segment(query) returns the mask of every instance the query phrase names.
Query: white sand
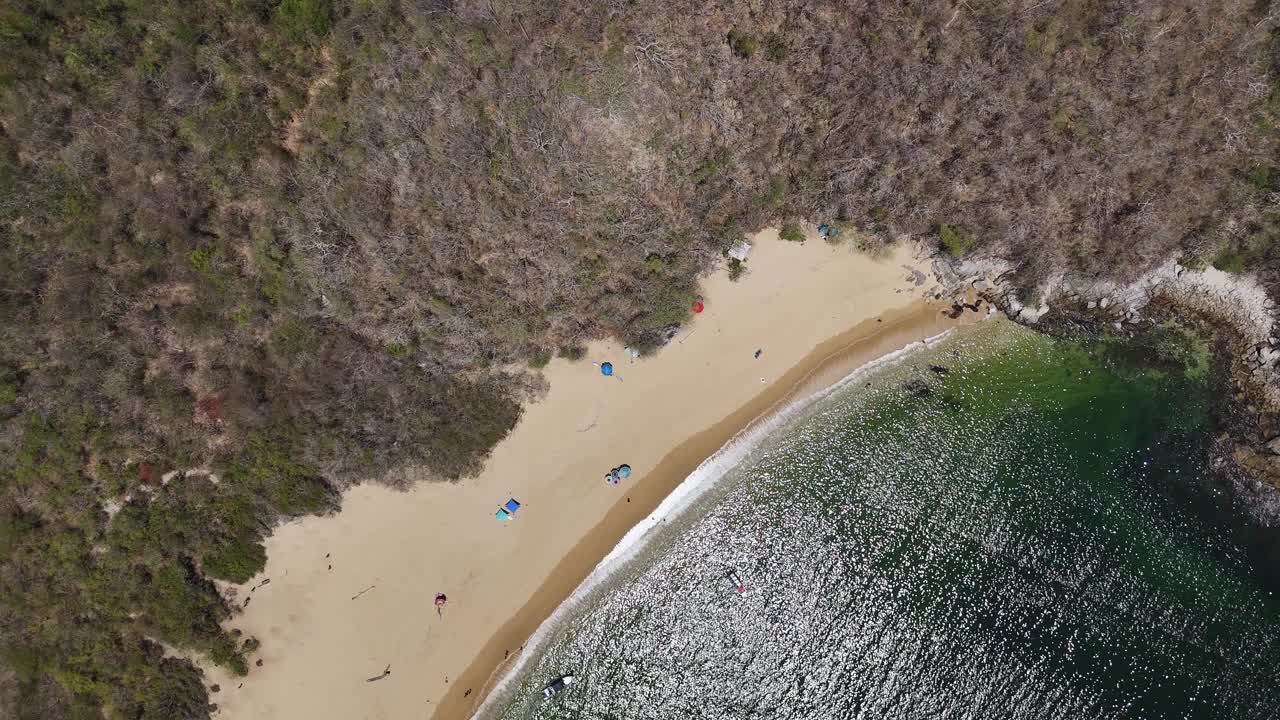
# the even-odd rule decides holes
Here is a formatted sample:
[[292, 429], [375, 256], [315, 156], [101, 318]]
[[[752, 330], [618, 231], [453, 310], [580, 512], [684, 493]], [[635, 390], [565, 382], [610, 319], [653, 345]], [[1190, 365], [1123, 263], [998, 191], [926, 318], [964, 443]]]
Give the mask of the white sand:
[[[849, 344], [851, 327], [867, 337], [877, 333], [877, 316], [896, 328], [862, 350], [882, 354], [944, 328], [936, 308], [923, 307], [904, 267], [928, 268], [903, 248], [880, 262], [813, 240], [803, 245], [782, 242], [768, 230], [755, 238], [747, 276], [732, 284], [722, 272], [704, 282], [707, 309], [655, 356], [630, 362], [616, 342], [595, 342], [582, 362], [553, 361], [544, 371], [551, 388], [544, 399], [527, 407], [518, 428], [496, 448], [482, 475], [454, 484], [423, 483], [407, 493], [367, 484], [350, 490], [337, 516], [298, 520], [279, 528], [267, 543], [268, 563], [265, 572], [238, 591], [253, 603], [229, 625], [261, 639], [264, 665], [240, 680], [213, 669], [208, 680], [221, 684], [218, 718], [235, 720], [456, 718], [478, 705], [491, 670], [519, 645], [639, 518], [643, 517], [700, 460], [794, 384], [803, 367], [837, 340]], [[602, 481], [603, 473], [625, 461], [635, 472], [618, 488]], [[493, 513], [511, 496], [523, 503], [515, 519], [499, 524]], [[438, 591], [450, 599], [440, 618], [431, 603]], [[603, 378], [594, 362], [612, 361], [616, 378]], [[391, 674], [378, 682], [366, 682], [391, 665]], [[265, 577], [270, 584], [248, 592]]]

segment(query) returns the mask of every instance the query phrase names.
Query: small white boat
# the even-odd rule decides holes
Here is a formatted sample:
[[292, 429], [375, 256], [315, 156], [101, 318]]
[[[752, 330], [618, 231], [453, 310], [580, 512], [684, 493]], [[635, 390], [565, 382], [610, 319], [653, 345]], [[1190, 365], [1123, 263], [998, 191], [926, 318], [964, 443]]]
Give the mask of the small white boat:
[[570, 675], [566, 675], [554, 680], [545, 687], [543, 691], [544, 698], [550, 698], [566, 688], [575, 684], [576, 680], [574, 676]]

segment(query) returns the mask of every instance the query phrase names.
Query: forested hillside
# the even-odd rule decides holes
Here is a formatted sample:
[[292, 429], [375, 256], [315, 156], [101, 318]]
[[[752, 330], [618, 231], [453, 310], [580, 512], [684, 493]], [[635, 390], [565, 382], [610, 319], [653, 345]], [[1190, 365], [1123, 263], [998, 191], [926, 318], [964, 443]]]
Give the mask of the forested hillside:
[[1280, 132], [1278, 9], [1260, 0], [1009, 0], [1005, 2], [586, 0], [8, 0], [0, 4], [0, 661], [0, 717], [204, 718], [215, 701], [185, 651], [245, 673], [258, 640], [228, 635], [218, 624], [234, 612], [213, 581], [243, 582], [264, 565], [263, 538], [281, 518], [336, 510], [343, 485], [413, 467], [441, 480], [465, 478], [514, 424], [535, 381], [527, 370], [609, 334], [652, 352], [686, 315], [700, 275], [716, 268], [735, 239], [768, 223], [841, 222], [850, 252], [915, 238], [953, 254], [995, 254], [1013, 260], [1026, 287], [1058, 270], [1127, 278], [1170, 256], [1271, 277], [1280, 266], [1280, 170], [1274, 148]]

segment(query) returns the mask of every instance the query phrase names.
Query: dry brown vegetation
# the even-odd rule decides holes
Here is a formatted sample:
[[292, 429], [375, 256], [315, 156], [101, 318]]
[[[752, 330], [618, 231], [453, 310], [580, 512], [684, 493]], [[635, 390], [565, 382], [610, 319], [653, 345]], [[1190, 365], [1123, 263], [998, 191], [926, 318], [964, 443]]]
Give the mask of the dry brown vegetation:
[[[511, 366], [576, 354], [586, 339], [611, 334], [651, 351], [686, 317], [698, 279], [744, 231], [769, 223], [842, 222], [868, 250], [910, 235], [959, 253], [995, 253], [1015, 261], [1024, 284], [1063, 270], [1125, 278], [1170, 255], [1273, 275], [1277, 257], [1277, 14], [1267, 2], [1028, 0], [991, 3], [635, 0], [245, 0], [163, 3], [150, 0], [14, 0], [0, 7], [0, 576], [0, 640], [16, 679], [0, 688], [20, 706], [133, 717], [204, 717], [208, 700], [191, 665], [165, 658], [151, 638], [200, 651], [243, 671], [245, 646], [217, 626], [232, 611], [206, 578], [245, 579], [263, 565], [260, 541], [279, 517], [335, 508], [335, 486], [413, 464], [443, 479], [467, 475], [516, 421], [529, 379]], [[214, 467], [224, 479], [153, 482], [170, 469]]]

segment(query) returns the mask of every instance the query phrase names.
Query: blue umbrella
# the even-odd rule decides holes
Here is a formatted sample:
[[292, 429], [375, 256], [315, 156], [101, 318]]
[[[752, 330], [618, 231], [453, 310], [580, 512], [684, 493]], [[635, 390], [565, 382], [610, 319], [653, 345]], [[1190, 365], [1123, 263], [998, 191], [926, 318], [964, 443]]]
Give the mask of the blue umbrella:
[[617, 471], [620, 478], [625, 479], [629, 477], [631, 473], [631, 466], [624, 464], [619, 467]]
[[609, 362], [603, 362], [600, 367], [602, 375], [607, 376], [611, 376], [613, 371], [613, 365]]

